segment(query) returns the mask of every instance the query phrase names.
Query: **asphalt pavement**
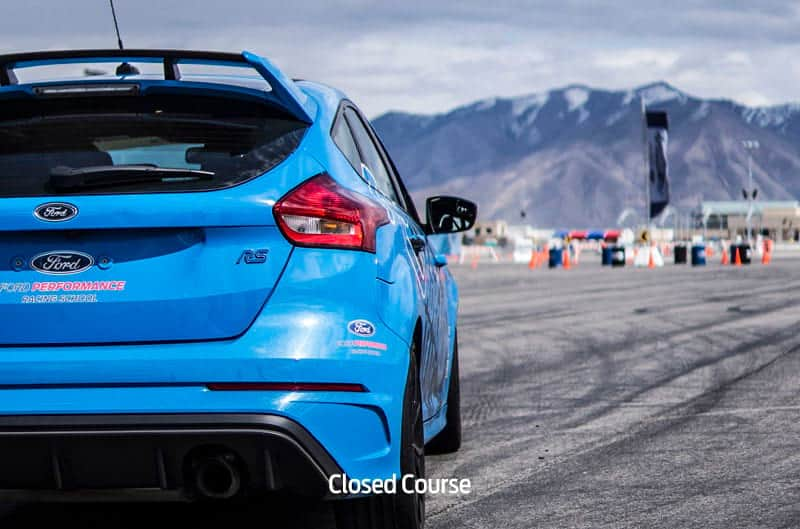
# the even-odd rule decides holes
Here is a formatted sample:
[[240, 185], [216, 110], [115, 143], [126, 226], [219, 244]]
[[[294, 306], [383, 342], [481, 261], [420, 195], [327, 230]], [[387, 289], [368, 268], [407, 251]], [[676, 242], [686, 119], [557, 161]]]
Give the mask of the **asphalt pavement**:
[[[587, 527], [707, 528], [800, 527], [800, 279], [800, 259], [777, 259], [769, 266], [689, 268], [672, 266], [656, 269], [604, 269], [585, 260], [571, 270], [530, 270], [521, 265], [453, 266], [462, 296], [459, 328], [465, 441], [459, 454], [428, 457], [428, 476], [471, 479], [471, 495], [428, 497], [428, 529], [481, 528], [489, 529]], [[329, 526], [331, 516], [324, 505], [311, 507], [280, 501], [257, 508], [190, 506], [120, 506], [114, 505], [13, 507], [0, 522], [2, 529], [58, 524], [62, 527], [140, 527], [176, 517], [183, 527], [213, 527], [258, 521], [260, 527]]]

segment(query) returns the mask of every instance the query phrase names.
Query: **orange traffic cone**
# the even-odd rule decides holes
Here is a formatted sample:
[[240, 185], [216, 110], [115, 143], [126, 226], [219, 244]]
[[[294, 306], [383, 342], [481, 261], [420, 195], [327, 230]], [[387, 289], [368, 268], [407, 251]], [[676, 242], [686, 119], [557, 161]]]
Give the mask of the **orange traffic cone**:
[[735, 250], [735, 257], [734, 262], [735, 266], [742, 266], [742, 263], [740, 253], [738, 245]]
[[721, 260], [720, 264], [723, 265], [728, 265], [729, 263], [729, 258], [726, 247], [723, 244], [722, 251]]
[[650, 247], [649, 251], [648, 264], [648, 268], [650, 269], [654, 269], [655, 267], [655, 263], [653, 253], [653, 247]]
[[563, 251], [563, 267], [565, 270], [569, 270], [571, 268], [570, 261], [569, 253], [569, 249], [565, 247]]
[[762, 264], [766, 265], [771, 262], [771, 240], [765, 238], [763, 245]]
[[530, 269], [535, 269], [538, 265], [538, 255], [535, 249], [533, 249], [531, 255], [528, 265], [529, 270]]

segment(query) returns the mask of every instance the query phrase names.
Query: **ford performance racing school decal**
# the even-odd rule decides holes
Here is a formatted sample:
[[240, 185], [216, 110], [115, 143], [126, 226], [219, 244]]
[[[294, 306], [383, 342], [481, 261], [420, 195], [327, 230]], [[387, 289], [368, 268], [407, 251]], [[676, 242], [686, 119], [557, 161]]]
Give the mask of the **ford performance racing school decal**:
[[[0, 282], [0, 296], [9, 295], [19, 295], [18, 302], [22, 304], [78, 303], [98, 303], [97, 292], [121, 292], [126, 290], [126, 281], [112, 280], [54, 281], [14, 282]], [[58, 276], [77, 274], [90, 269], [95, 265], [95, 260], [91, 255], [76, 251], [51, 251], [35, 255], [29, 262], [30, 269], [43, 274]], [[25, 264], [24, 258], [18, 257], [12, 261], [12, 268], [19, 272], [23, 271]], [[101, 258], [101, 263], [108, 262], [108, 258]], [[99, 266], [104, 270], [109, 267]]]
[[0, 296], [8, 294], [20, 294], [19, 303], [26, 304], [61, 303], [94, 303], [98, 302], [97, 292], [123, 292], [126, 288], [126, 281], [56, 281], [34, 282], [0, 282]]
[[388, 348], [386, 343], [371, 341], [362, 338], [366, 338], [374, 336], [376, 332], [376, 327], [372, 322], [362, 319], [358, 319], [349, 322], [347, 326], [349, 333], [357, 336], [362, 339], [346, 340], [341, 340], [337, 342], [337, 347], [350, 349], [351, 354], [378, 356]]

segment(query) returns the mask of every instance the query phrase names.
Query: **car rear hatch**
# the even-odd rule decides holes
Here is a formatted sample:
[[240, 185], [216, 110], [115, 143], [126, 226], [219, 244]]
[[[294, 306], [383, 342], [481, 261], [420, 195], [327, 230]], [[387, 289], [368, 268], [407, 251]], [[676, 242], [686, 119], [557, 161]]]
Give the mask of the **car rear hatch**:
[[29, 91], [0, 99], [0, 323], [0, 345], [31, 345], [125, 343], [213, 340], [235, 337], [246, 330], [264, 306], [289, 257], [291, 248], [276, 226], [271, 210], [277, 188], [271, 178], [285, 183], [299, 145], [309, 125], [285, 107], [210, 89], [196, 90], [134, 84], [132, 92], [101, 96], [96, 92], [44, 95]]

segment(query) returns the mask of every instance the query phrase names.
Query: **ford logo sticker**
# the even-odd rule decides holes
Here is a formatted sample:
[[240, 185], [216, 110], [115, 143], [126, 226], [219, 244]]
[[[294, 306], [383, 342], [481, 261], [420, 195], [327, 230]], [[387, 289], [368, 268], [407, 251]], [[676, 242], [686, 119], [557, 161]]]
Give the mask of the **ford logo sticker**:
[[48, 222], [61, 222], [69, 220], [77, 216], [78, 212], [78, 208], [72, 204], [59, 202], [52, 202], [43, 204], [35, 208], [34, 212], [34, 216], [40, 220]]
[[35, 270], [42, 273], [52, 275], [63, 275], [76, 274], [84, 271], [92, 267], [95, 263], [94, 258], [87, 254], [81, 252], [69, 251], [51, 251], [34, 256], [30, 262], [30, 267]]
[[348, 322], [348, 328], [349, 332], [355, 335], [363, 337], [372, 337], [375, 333], [375, 327], [370, 321], [360, 319]]

